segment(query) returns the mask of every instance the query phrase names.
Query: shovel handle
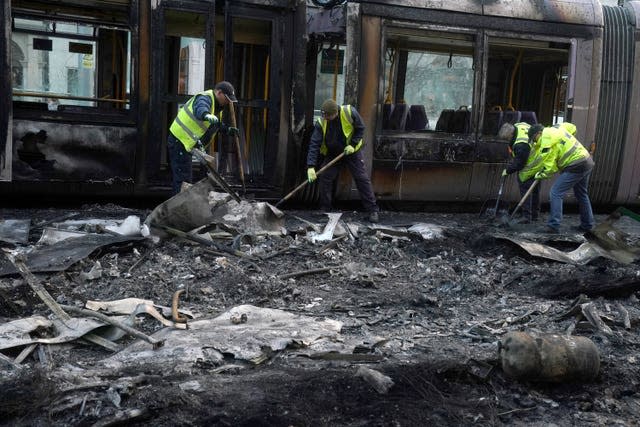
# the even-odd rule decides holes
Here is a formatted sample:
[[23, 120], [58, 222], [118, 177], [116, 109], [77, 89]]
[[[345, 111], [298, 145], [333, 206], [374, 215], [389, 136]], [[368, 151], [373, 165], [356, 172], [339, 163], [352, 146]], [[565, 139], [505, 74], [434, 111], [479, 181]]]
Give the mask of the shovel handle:
[[[238, 159], [239, 174], [240, 176], [243, 188], [243, 192], [245, 189], [245, 178], [244, 171], [242, 149], [241, 151], [239, 136], [238, 134], [234, 135], [234, 140], [236, 148]], [[234, 102], [227, 97], [229, 101], [230, 118], [231, 124], [233, 127], [237, 128], [237, 125], [235, 111]]]
[[[308, 184], [308, 180], [305, 180], [275, 204], [275, 207], [279, 207], [279, 206], [298, 192]], [[345, 153], [343, 152], [328, 163], [316, 172], [316, 176], [318, 176], [339, 161], [345, 156]]]
[[494, 216], [497, 216], [498, 209], [500, 200], [503, 193], [503, 189], [506, 178], [506, 176], [501, 176], [500, 184], [498, 193], [495, 207], [494, 212]]
[[510, 219], [513, 219], [515, 215], [518, 210], [523, 204], [525, 201], [530, 195], [533, 190], [537, 185], [539, 181], [537, 178], [524, 195], [512, 213]]

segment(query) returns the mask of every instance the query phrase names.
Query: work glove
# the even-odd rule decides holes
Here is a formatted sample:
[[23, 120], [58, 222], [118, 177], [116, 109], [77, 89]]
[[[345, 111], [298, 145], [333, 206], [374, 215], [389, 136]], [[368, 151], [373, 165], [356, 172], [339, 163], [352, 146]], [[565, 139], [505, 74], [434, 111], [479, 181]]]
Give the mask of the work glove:
[[227, 135], [232, 136], [237, 136], [239, 133], [239, 131], [237, 127], [228, 127], [227, 131]]
[[344, 154], [346, 155], [350, 155], [354, 153], [355, 152], [355, 148], [351, 145], [346, 145], [344, 150]]
[[315, 173], [315, 168], [311, 167], [307, 170], [308, 183], [313, 183], [317, 178], [316, 171]]
[[504, 177], [506, 177], [508, 175], [506, 167], [505, 169], [503, 169], [501, 176]]
[[550, 178], [546, 172], [547, 171], [542, 170], [536, 173], [534, 178], [537, 180], [542, 180]]
[[204, 146], [200, 140], [199, 139], [196, 143], [195, 148], [199, 150], [204, 152], [205, 150]]
[[211, 114], [206, 114], [205, 116], [205, 120], [209, 121], [211, 125], [216, 125], [219, 123], [219, 119], [215, 116]]

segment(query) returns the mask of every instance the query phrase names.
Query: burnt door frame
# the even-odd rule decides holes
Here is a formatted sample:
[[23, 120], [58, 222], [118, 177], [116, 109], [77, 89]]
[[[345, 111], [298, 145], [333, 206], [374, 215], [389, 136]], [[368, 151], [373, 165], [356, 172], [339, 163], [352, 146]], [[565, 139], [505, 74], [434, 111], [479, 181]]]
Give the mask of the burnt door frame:
[[0, 98], [0, 111], [4, 111], [0, 116], [0, 181], [6, 180], [11, 181], [12, 145], [12, 87], [10, 46], [11, 40], [11, 2], [5, 1], [0, 7], [0, 22], [4, 22], [4, 28], [2, 36], [0, 38], [0, 68], [2, 72], [0, 79], [0, 93], [6, 94]]
[[[166, 140], [173, 117], [168, 117], [167, 110], [172, 103], [184, 103], [193, 95], [173, 95], [168, 89], [166, 80], [168, 76], [165, 69], [166, 10], [173, 10], [184, 12], [198, 13], [207, 17], [205, 27], [205, 42], [206, 46], [205, 61], [205, 71], [204, 90], [214, 87], [215, 29], [215, 1], [205, 3], [196, 1], [172, 0], [165, 0], [153, 13], [152, 19], [151, 88], [151, 104], [150, 124], [151, 128], [149, 133], [147, 165], [151, 183], [163, 185], [170, 185], [170, 169], [167, 161], [163, 161], [162, 152], [166, 150]], [[180, 58], [176, 56], [175, 61], [179, 63]]]
[[291, 81], [290, 73], [282, 68], [285, 48], [284, 34], [286, 29], [286, 24], [289, 18], [281, 9], [250, 8], [245, 5], [237, 5], [233, 1], [225, 0], [224, 79], [236, 85], [233, 73], [233, 18], [243, 18], [267, 21], [271, 22], [270, 60], [269, 69], [269, 96], [266, 101], [259, 99], [247, 100], [239, 99], [237, 110], [247, 106], [267, 109], [267, 132], [266, 141], [272, 141], [273, 145], [265, 147], [262, 183], [268, 185], [274, 185], [280, 178], [277, 171], [278, 165], [282, 164], [285, 159], [279, 159], [280, 146], [281, 94], [290, 89]]

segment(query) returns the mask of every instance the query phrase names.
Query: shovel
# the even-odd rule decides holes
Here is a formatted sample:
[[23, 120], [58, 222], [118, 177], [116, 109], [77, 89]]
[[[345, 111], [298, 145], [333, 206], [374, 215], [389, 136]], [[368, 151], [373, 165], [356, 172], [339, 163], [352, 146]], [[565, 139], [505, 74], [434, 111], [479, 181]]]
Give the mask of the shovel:
[[[275, 205], [275, 207], [279, 207], [283, 203], [297, 193], [302, 189], [308, 184], [308, 180], [306, 180], [285, 196], [279, 201]], [[332, 160], [319, 170], [315, 173], [317, 177], [340, 160], [345, 156], [345, 153], [343, 152]]]
[[[503, 193], [504, 185], [506, 180], [506, 176], [502, 176], [500, 180], [500, 184], [498, 193], [494, 208], [488, 208], [487, 207], [485, 211], [485, 207], [492, 199], [487, 200], [483, 205], [481, 209], [480, 216], [485, 216], [494, 218], [497, 218], [499, 210], [503, 210], [508, 211], [508, 209], [505, 209], [504, 203], [500, 206], [501, 198]], [[502, 207], [502, 209], [499, 208]]]
[[[243, 190], [243, 194], [246, 192], [244, 168], [243, 164], [244, 162], [244, 158], [240, 144], [239, 136], [236, 134], [234, 137], [235, 144], [237, 153], [238, 161], [239, 172], [241, 180]], [[234, 103], [227, 96], [230, 113], [231, 126], [237, 128]]]
[[528, 198], [534, 189], [538, 184], [539, 182], [540, 181], [536, 179], [523, 196], [509, 217], [504, 222], [508, 224], [513, 221], [514, 217], [518, 210], [524, 203]]

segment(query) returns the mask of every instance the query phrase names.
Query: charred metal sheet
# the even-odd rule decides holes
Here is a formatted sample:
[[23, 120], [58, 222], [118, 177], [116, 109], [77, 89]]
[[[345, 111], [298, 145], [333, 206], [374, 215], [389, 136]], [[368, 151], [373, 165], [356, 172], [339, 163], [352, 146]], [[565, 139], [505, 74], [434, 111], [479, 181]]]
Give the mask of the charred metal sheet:
[[[68, 239], [40, 249], [36, 249], [26, 255], [26, 265], [29, 270], [34, 273], [43, 272], [51, 272], [64, 271], [75, 263], [87, 257], [98, 248], [102, 248], [144, 240], [144, 237], [138, 237], [116, 236], [108, 234], [88, 234], [86, 236]], [[0, 277], [17, 274], [19, 273], [12, 263], [8, 262], [6, 258], [0, 260]]]
[[76, 181], [104, 181], [117, 178], [126, 180], [133, 178], [136, 141], [136, 129], [127, 127], [84, 125], [16, 120], [13, 127], [14, 152], [13, 165], [13, 181], [53, 180]]
[[224, 224], [227, 231], [237, 234], [245, 233], [250, 234], [270, 233], [279, 235], [284, 232], [284, 215], [281, 211], [265, 202], [250, 202], [243, 200], [239, 203], [235, 201], [226, 193], [215, 192], [211, 179], [205, 178], [157, 206], [145, 220], [145, 224], [152, 228], [153, 233], [162, 236], [166, 235], [159, 229], [164, 226], [174, 228], [180, 231], [187, 231], [210, 224]]
[[[232, 308], [214, 319], [199, 320], [190, 323], [190, 329], [186, 331], [169, 328], [164, 328], [153, 335], [154, 338], [165, 340], [165, 345], [159, 349], [151, 351], [149, 344], [139, 341], [134, 343], [115, 355], [103, 360], [103, 367], [114, 368], [149, 363], [184, 363], [188, 365], [201, 361], [221, 363], [224, 359], [221, 353], [231, 355], [236, 359], [260, 363], [265, 357], [264, 351], [281, 351], [294, 342], [314, 351], [344, 349], [348, 344], [339, 342], [342, 323], [325, 317], [321, 319], [289, 313], [281, 310], [257, 307], [250, 305], [241, 305]], [[241, 318], [243, 314], [247, 321], [242, 323], [234, 323], [233, 319], [237, 316]], [[353, 350], [353, 345], [348, 349]]]
[[[547, 22], [536, 19], [527, 20], [521, 19], [513, 19], [507, 16], [495, 16], [479, 14], [472, 15], [450, 10], [443, 10], [443, 8], [431, 9], [410, 8], [402, 6], [395, 6], [386, 4], [366, 2], [362, 4], [363, 14], [383, 17], [395, 21], [400, 25], [410, 22], [421, 22], [465, 28], [481, 28], [500, 31], [509, 31], [520, 32], [524, 29], [528, 32], [556, 36], [574, 38], [592, 38], [596, 29], [593, 25], [561, 21], [555, 25], [551, 25]], [[458, 2], [451, 2], [453, 8]], [[598, 24], [598, 29], [602, 26]]]
[[502, 142], [481, 141], [477, 143], [476, 161], [489, 163], [500, 162], [505, 162], [509, 160], [509, 148], [508, 143]]
[[511, 18], [575, 24], [597, 26], [603, 26], [603, 19], [602, 8], [599, 1], [595, 0], [495, 0], [486, 0], [481, 2], [483, 3], [483, 14], [490, 16], [498, 16]]
[[[254, 5], [258, 6], [262, 6], [278, 8], [283, 8], [283, 9], [291, 7], [291, 0], [242, 0], [242, 3]], [[237, 3], [234, 0], [233, 3]]]
[[[359, 102], [358, 95], [360, 92], [361, 76], [360, 78], [361, 44], [362, 40], [371, 38], [363, 35], [360, 5], [356, 4], [346, 3], [346, 14], [347, 12], [346, 45], [350, 47], [345, 51], [345, 62], [346, 66], [345, 79], [344, 102], [346, 104], [358, 105], [360, 114], [367, 114], [367, 103], [363, 104]], [[366, 53], [362, 59], [363, 64], [371, 63], [378, 60], [380, 42], [373, 45], [373, 50]], [[379, 31], [378, 26], [371, 27], [371, 22], [367, 22], [367, 31]], [[366, 88], [364, 92], [371, 94], [373, 100], [377, 99], [377, 93]], [[365, 85], [369, 81], [375, 82], [372, 78], [362, 77], [362, 84]], [[371, 51], [375, 54], [372, 58], [367, 56]], [[374, 49], [378, 46], [378, 50]], [[369, 102], [368, 98], [365, 102]]]
[[[474, 162], [471, 172], [471, 177], [467, 200], [471, 202], [481, 202], [485, 208], [492, 206], [495, 211], [496, 198], [501, 180], [501, 173], [507, 163], [496, 163]], [[503, 195], [499, 204], [498, 211], [501, 211], [504, 205], [509, 206], [510, 203], [517, 202], [521, 197], [516, 178], [505, 179], [503, 190]], [[547, 200], [546, 193], [544, 189], [540, 200]], [[548, 189], [549, 183], [545, 182], [541, 185]], [[511, 207], [516, 206], [513, 203]]]
[[482, 6], [483, 2], [480, 0], [461, 0], [457, 1], [435, 0], [378, 0], [364, 1], [360, 0], [361, 3], [378, 4], [392, 6], [399, 6], [409, 8], [445, 10], [464, 13], [482, 14]]
[[[214, 189], [212, 180], [205, 178], [192, 185], [187, 189], [180, 192], [156, 207], [148, 216], [144, 222], [150, 227], [154, 225], [163, 226], [168, 226], [183, 231], [189, 231], [195, 228], [211, 223], [213, 220], [212, 208], [209, 204], [208, 196]], [[159, 229], [153, 231], [162, 234]]]
[[471, 181], [473, 164], [469, 163], [447, 164], [441, 162], [435, 163], [419, 162], [375, 161], [373, 165], [372, 181], [376, 195], [379, 199], [411, 201], [427, 200], [431, 202], [442, 201], [465, 201]]
[[0, 220], [0, 241], [14, 244], [17, 243], [27, 243], [30, 229], [30, 220], [4, 219], [6, 220]]
[[79, 16], [91, 16], [94, 21], [112, 24], [127, 24], [130, 3], [134, 0], [45, 0], [14, 0], [10, 2], [14, 9], [24, 8], [30, 10], [55, 11], [55, 15], [59, 17], [65, 16], [73, 20]]
[[603, 26], [603, 21], [600, 3], [596, 0], [460, 0], [455, 2], [438, 0], [372, 0], [365, 3], [421, 9], [458, 12], [468, 14], [514, 18], [550, 22], [558, 22], [585, 25]]
[[564, 252], [550, 246], [513, 237], [501, 235], [495, 235], [496, 238], [510, 241], [519, 246], [533, 256], [540, 257], [574, 265], [584, 265], [599, 257], [603, 257], [625, 264], [629, 264], [635, 261], [636, 257], [632, 254], [620, 251], [610, 250], [605, 249], [595, 243], [587, 242], [582, 244], [575, 250], [568, 252]]
[[83, 318], [73, 318], [65, 320], [64, 322], [59, 319], [50, 320], [38, 315], [27, 318], [24, 318], [8, 322], [0, 325], [0, 349], [4, 350], [12, 348], [25, 346], [33, 343], [56, 344], [73, 341], [104, 325], [104, 323], [95, 319]]
[[307, 30], [308, 34], [317, 34], [338, 36], [342, 36], [345, 34], [346, 24], [346, 6], [342, 5], [329, 9], [309, 9]]

